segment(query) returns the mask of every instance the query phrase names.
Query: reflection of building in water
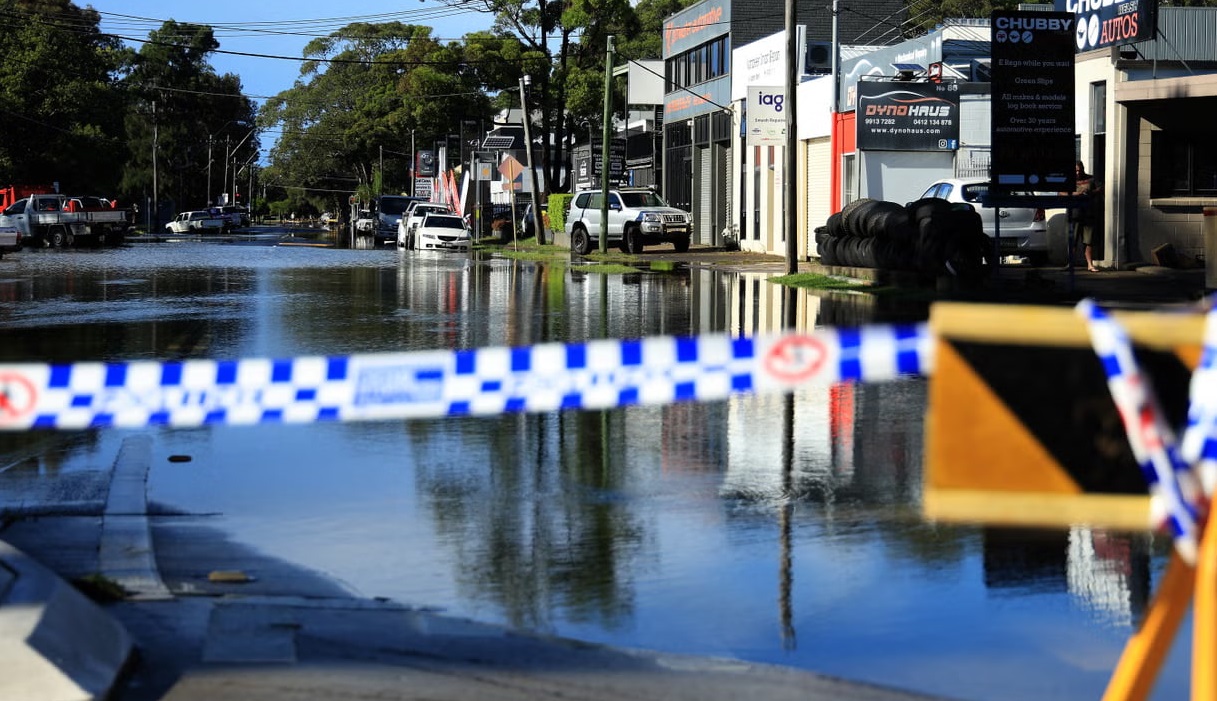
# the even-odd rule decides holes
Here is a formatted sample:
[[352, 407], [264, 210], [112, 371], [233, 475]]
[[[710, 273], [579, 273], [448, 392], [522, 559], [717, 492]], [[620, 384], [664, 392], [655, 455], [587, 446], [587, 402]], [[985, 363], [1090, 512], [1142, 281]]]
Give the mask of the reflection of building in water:
[[[795, 392], [789, 405], [785, 396], [746, 396], [729, 400], [728, 451], [730, 458], [722, 491], [727, 496], [761, 499], [791, 496], [819, 501], [846, 498], [862, 503], [915, 504], [920, 492], [925, 381], [913, 379], [889, 382], [864, 384], [834, 383], [810, 384]], [[790, 478], [783, 474], [783, 459], [790, 455]], [[782, 443], [790, 424], [790, 440]]]
[[1148, 535], [1121, 533], [1075, 525], [1069, 532], [1067, 577], [1069, 590], [1090, 608], [1100, 614], [1110, 623], [1122, 626], [1130, 626], [1140, 619], [1145, 610], [1150, 592]]
[[745, 273], [735, 275], [727, 296], [729, 308], [728, 331], [734, 335], [747, 336], [780, 332], [786, 329], [784, 322], [784, 298], [787, 292], [792, 292], [796, 310], [794, 330], [805, 332], [815, 329], [820, 309], [820, 297], [804, 289], [794, 289], [771, 282], [769, 273]]
[[1116, 626], [1132, 626], [1144, 613], [1150, 594], [1150, 537], [1145, 534], [1131, 534], [1076, 526], [1068, 530], [1045, 529], [985, 528], [983, 537], [985, 586], [993, 591], [1010, 590], [1016, 595], [1029, 591], [1045, 593], [1068, 591], [1077, 602], [1096, 613], [1101, 620]]

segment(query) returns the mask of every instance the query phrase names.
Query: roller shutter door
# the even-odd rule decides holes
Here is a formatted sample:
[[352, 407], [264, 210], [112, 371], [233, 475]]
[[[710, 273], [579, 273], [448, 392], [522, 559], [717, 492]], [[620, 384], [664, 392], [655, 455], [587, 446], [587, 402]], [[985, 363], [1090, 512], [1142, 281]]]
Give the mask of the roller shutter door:
[[709, 245], [712, 241], [713, 213], [713, 203], [712, 198], [714, 178], [711, 148], [707, 147], [696, 148], [697, 170], [699, 174], [697, 209], [696, 218], [697, 224], [696, 241], [700, 244]]
[[722, 245], [721, 233], [727, 225], [730, 217], [733, 191], [731, 178], [732, 150], [730, 142], [718, 144], [718, 162], [716, 166], [718, 205], [716, 209], [715, 228], [712, 232], [711, 240], [717, 245]]
[[828, 138], [805, 141], [805, 187], [803, 192], [804, 204], [803, 210], [806, 216], [806, 252], [813, 257], [818, 257], [815, 241], [814, 232], [817, 227], [824, 225], [831, 213], [831, 146]]

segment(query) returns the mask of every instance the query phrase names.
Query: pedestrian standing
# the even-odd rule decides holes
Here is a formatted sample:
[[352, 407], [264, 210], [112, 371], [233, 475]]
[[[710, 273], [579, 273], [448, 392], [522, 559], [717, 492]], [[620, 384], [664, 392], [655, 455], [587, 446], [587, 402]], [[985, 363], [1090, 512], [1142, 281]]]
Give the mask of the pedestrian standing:
[[1073, 195], [1075, 200], [1069, 211], [1069, 220], [1072, 231], [1069, 254], [1072, 262], [1076, 247], [1080, 244], [1083, 250], [1083, 257], [1089, 272], [1099, 272], [1093, 261], [1093, 242], [1097, 209], [1095, 202], [1100, 189], [1098, 181], [1091, 174], [1086, 172], [1084, 162], [1079, 160], [1075, 163], [1076, 185]]

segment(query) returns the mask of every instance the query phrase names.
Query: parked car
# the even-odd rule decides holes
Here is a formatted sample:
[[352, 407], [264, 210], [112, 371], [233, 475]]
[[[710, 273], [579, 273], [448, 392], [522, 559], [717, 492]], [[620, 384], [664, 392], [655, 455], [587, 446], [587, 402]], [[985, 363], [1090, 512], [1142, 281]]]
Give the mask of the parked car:
[[225, 228], [225, 222], [223, 218], [204, 210], [190, 211], [179, 213], [176, 218], [164, 226], [168, 232], [180, 234], [191, 233], [220, 232]]
[[1041, 262], [1047, 258], [1048, 248], [1048, 226], [1044, 208], [1001, 207], [997, 208], [983, 206], [981, 200], [988, 193], [989, 183], [986, 178], [954, 178], [939, 180], [930, 185], [922, 196], [923, 198], [936, 197], [955, 203], [965, 203], [971, 205], [980, 215], [984, 233], [991, 238], [997, 235], [997, 221], [1000, 220], [1000, 236], [1003, 253], [1030, 257], [1035, 262]]
[[[692, 219], [690, 213], [670, 206], [655, 192], [647, 188], [622, 188], [609, 191], [608, 212], [607, 243], [620, 245], [623, 251], [634, 254], [642, 253], [645, 245], [671, 242], [678, 253], [689, 250], [692, 231]], [[581, 255], [587, 255], [599, 241], [603, 197], [600, 190], [578, 191], [570, 202], [564, 231], [570, 238], [572, 250]]]
[[[535, 234], [534, 221], [531, 202], [525, 206], [525, 208], [520, 223], [520, 229], [522, 236], [527, 237]], [[548, 226], [548, 215], [546, 206], [541, 205], [541, 215], [543, 228]]]
[[232, 205], [227, 205], [219, 208], [219, 214], [226, 224], [226, 228], [235, 228], [246, 227], [250, 225], [250, 217], [246, 208], [242, 206]]
[[454, 213], [429, 213], [424, 216], [420, 225], [414, 230], [412, 239], [413, 247], [419, 250], [461, 250], [468, 251], [471, 247], [471, 234], [462, 217]]
[[377, 244], [386, 244], [394, 240], [399, 227], [400, 222], [411, 203], [425, 200], [425, 198], [402, 195], [382, 195], [376, 198], [375, 218], [376, 222], [375, 235]]
[[414, 202], [407, 209], [398, 223], [397, 238], [398, 246], [412, 249], [416, 247], [413, 242], [414, 230], [419, 226], [426, 215], [431, 213], [444, 214], [451, 214], [453, 210], [447, 205], [442, 203], [426, 202]]

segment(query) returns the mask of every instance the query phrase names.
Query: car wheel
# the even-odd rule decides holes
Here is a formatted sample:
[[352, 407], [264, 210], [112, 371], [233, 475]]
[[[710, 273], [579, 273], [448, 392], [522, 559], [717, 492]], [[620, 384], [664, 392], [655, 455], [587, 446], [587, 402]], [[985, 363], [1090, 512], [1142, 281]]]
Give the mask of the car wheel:
[[683, 253], [688, 251], [690, 247], [690, 235], [684, 235], [674, 240], [673, 244], [676, 252]]
[[591, 242], [586, 228], [581, 225], [574, 227], [572, 234], [572, 248], [578, 255], [586, 255], [591, 252]]
[[63, 247], [65, 240], [65, 235], [62, 229], [56, 228], [51, 232], [50, 236], [49, 245], [52, 247]]
[[629, 254], [642, 254], [644, 247], [642, 241], [640, 229], [636, 226], [630, 226], [625, 229], [624, 234], [624, 239], [626, 243], [626, 249]]

